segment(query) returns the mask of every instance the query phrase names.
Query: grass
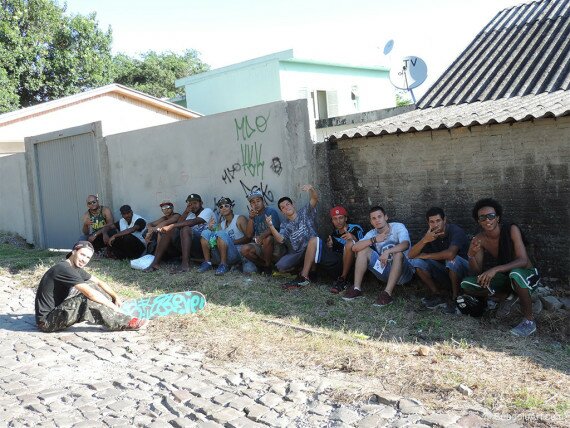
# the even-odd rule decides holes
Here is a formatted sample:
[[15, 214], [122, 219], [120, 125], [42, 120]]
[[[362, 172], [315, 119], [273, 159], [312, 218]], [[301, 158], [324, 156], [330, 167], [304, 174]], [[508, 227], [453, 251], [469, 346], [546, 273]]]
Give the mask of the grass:
[[[379, 287], [375, 283], [364, 289], [365, 298], [347, 302], [329, 292], [325, 284], [311, 286], [301, 291], [283, 292], [279, 286], [285, 278], [247, 277], [235, 272], [218, 278], [212, 273], [170, 274], [167, 266], [155, 273], [147, 274], [132, 270], [127, 262], [94, 259], [87, 270], [107, 281], [125, 298], [191, 289], [201, 291], [207, 298], [207, 308], [199, 315], [157, 319], [151, 326], [148, 333], [158, 341], [173, 339], [193, 350], [203, 350], [208, 357], [221, 364], [238, 364], [285, 377], [310, 371], [349, 381], [355, 387], [339, 392], [339, 398], [346, 400], [367, 400], [376, 392], [384, 391], [418, 398], [428, 407], [442, 411], [449, 409], [482, 406], [500, 414], [532, 418], [538, 413], [548, 416], [548, 426], [560, 426], [570, 412], [570, 349], [567, 338], [558, 338], [555, 324], [543, 328], [539, 321], [539, 333], [530, 339], [516, 339], [509, 334], [510, 325], [485, 317], [479, 319], [447, 315], [420, 309], [421, 290], [418, 283], [397, 289], [395, 303], [383, 309], [371, 306]], [[12, 277], [24, 286], [34, 287], [45, 270], [63, 255], [0, 243], [0, 275]], [[468, 386], [475, 392], [469, 397], [461, 395], [456, 389], [460, 383]]]

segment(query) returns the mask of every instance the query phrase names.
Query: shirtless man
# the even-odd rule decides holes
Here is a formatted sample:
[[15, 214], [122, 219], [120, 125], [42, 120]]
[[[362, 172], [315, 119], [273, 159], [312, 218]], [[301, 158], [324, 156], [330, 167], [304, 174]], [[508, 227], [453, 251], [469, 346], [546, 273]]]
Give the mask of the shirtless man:
[[[524, 337], [531, 335], [536, 331], [536, 324], [533, 317], [531, 294], [540, 284], [540, 277], [538, 271], [533, 266], [528, 256], [525, 246], [525, 242], [520, 229], [517, 225], [502, 222], [502, 207], [495, 199], [488, 198], [477, 201], [472, 211], [473, 218], [483, 230], [472, 239], [468, 252], [469, 266], [471, 271], [478, 275], [465, 278], [461, 283], [461, 287], [467, 295], [486, 297], [499, 300], [505, 299], [513, 291], [519, 299], [524, 319], [510, 332], [514, 335]], [[461, 295], [458, 299], [458, 305], [461, 307]]]
[[79, 239], [89, 241], [93, 246], [96, 253], [108, 245], [109, 237], [104, 236], [104, 227], [114, 223], [113, 216], [111, 210], [107, 207], [99, 205], [99, 201], [97, 195], [89, 195], [86, 201], [88, 210], [83, 215], [81, 220], [82, 224], [82, 230], [83, 236]]
[[159, 228], [175, 223], [179, 220], [180, 214], [175, 212], [173, 203], [169, 201], [164, 201], [160, 204], [160, 208], [163, 212], [163, 216], [147, 224], [147, 229], [145, 237], [145, 241], [147, 248], [147, 252], [150, 254], [154, 254], [156, 248], [162, 236], [158, 231]]

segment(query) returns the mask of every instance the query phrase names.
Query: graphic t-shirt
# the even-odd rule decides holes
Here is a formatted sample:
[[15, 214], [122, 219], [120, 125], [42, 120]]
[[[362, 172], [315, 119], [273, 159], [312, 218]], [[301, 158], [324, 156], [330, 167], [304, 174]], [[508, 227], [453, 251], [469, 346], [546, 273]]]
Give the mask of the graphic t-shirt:
[[44, 317], [67, 298], [72, 288], [77, 284], [84, 283], [90, 279], [91, 275], [82, 269], [71, 266], [67, 261], [62, 261], [51, 268], [45, 273], [41, 280], [36, 294], [35, 305], [36, 323], [44, 320]]
[[[401, 223], [394, 222], [392, 223], [388, 223], [390, 227], [390, 233], [387, 237], [383, 242], [378, 242], [372, 246], [375, 251], [381, 254], [386, 250], [391, 248], [405, 241], [411, 242], [408, 231], [405, 226]], [[377, 229], [372, 229], [361, 239], [368, 240], [378, 235]], [[409, 247], [403, 254], [407, 256], [409, 252]]]
[[302, 251], [307, 245], [311, 237], [317, 236], [315, 225], [316, 217], [316, 209], [309, 204], [297, 211], [297, 217], [292, 221], [285, 219], [281, 224], [280, 233], [290, 244], [294, 252]]
[[281, 221], [278, 212], [274, 208], [270, 207], [265, 207], [264, 212], [255, 216], [253, 220], [254, 222], [254, 235], [259, 236], [269, 228], [265, 220], [265, 215], [271, 215], [273, 224], [276, 230], [280, 230], [281, 225]]
[[95, 233], [106, 225], [106, 219], [103, 214], [103, 206], [101, 206], [98, 211], [94, 214], [90, 211], [88, 211], [90, 220], [92, 223], [90, 226], [91, 232], [89, 233]]
[[346, 224], [346, 232], [342, 232], [337, 229], [334, 230], [331, 234], [333, 245], [332, 250], [339, 253], [343, 253], [345, 244], [346, 244], [346, 240], [342, 239], [342, 235], [347, 232], [355, 236], [356, 240], [361, 240], [364, 234], [363, 228], [357, 224]]

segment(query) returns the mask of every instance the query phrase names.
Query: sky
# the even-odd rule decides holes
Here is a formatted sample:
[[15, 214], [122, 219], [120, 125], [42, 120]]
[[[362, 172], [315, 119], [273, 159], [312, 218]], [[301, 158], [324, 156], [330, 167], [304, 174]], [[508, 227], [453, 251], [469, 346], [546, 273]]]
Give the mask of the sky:
[[[67, 0], [67, 13], [85, 15], [94, 11], [100, 27], [105, 30], [110, 26], [113, 34], [113, 52], [136, 56], [149, 50], [181, 53], [187, 49], [197, 49], [202, 60], [214, 69], [292, 48], [296, 58], [307, 59], [346, 64], [389, 67], [405, 56], [420, 56], [427, 65], [427, 79], [415, 92], [418, 97], [424, 92], [483, 28], [500, 10], [523, 3], [529, 0], [343, 0], [101, 0]], [[383, 55], [384, 48], [389, 39], [395, 41], [391, 54]], [[56, 0], [61, 6], [64, 0]]]

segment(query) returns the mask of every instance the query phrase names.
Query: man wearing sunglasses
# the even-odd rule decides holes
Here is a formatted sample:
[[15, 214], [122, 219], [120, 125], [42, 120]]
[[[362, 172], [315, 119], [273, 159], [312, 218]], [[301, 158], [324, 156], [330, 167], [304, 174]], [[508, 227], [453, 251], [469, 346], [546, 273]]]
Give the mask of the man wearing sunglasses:
[[[506, 299], [514, 292], [519, 299], [524, 319], [510, 332], [514, 335], [524, 337], [531, 335], [536, 331], [536, 324], [533, 317], [531, 294], [540, 284], [540, 277], [537, 269], [533, 267], [525, 247], [526, 243], [519, 227], [514, 224], [501, 223], [503, 208], [495, 199], [488, 198], [477, 201], [472, 211], [473, 218], [479, 225], [482, 231], [472, 239], [468, 252], [470, 270], [477, 275], [465, 278], [461, 283], [461, 288], [465, 291], [467, 302], [470, 296], [489, 297], [494, 301]], [[465, 304], [460, 296], [457, 301], [460, 308]]]
[[237, 264], [241, 262], [240, 249], [241, 245], [249, 242], [252, 239], [246, 235], [247, 227], [247, 219], [241, 215], [236, 216], [233, 212], [234, 203], [230, 198], [224, 197], [216, 203], [221, 217], [219, 224], [216, 225], [215, 218], [211, 219], [206, 230], [201, 233], [201, 246], [205, 261], [199, 266], [199, 272], [203, 273], [212, 269], [212, 262], [218, 266], [214, 275], [222, 275], [228, 272], [230, 266]]
[[[428, 229], [423, 238], [410, 249], [408, 256], [412, 265], [416, 269], [416, 273], [422, 282], [428, 289], [431, 295], [421, 301], [427, 308], [434, 309], [441, 306], [445, 306], [445, 312], [452, 314], [458, 313], [455, 302], [459, 294], [459, 286], [462, 279], [468, 274], [469, 266], [467, 259], [467, 253], [469, 246], [469, 241], [463, 229], [453, 223], [448, 223], [443, 208], [433, 207], [427, 211], [425, 216], [428, 224]], [[446, 291], [441, 289], [440, 285], [451, 286], [452, 301], [448, 301], [445, 297]]]
[[154, 254], [156, 248], [163, 234], [158, 233], [158, 229], [160, 228], [177, 222], [181, 214], [174, 212], [174, 205], [170, 200], [165, 200], [160, 203], [160, 208], [163, 214], [160, 218], [149, 223], [148, 222], [145, 237], [144, 235], [148, 254]]
[[109, 236], [103, 232], [106, 231], [105, 227], [114, 223], [113, 216], [111, 210], [107, 207], [99, 205], [99, 201], [97, 195], [88, 195], [86, 202], [88, 210], [83, 215], [81, 220], [82, 224], [82, 230], [83, 236], [79, 239], [91, 242], [96, 253], [107, 246], [109, 241]]

